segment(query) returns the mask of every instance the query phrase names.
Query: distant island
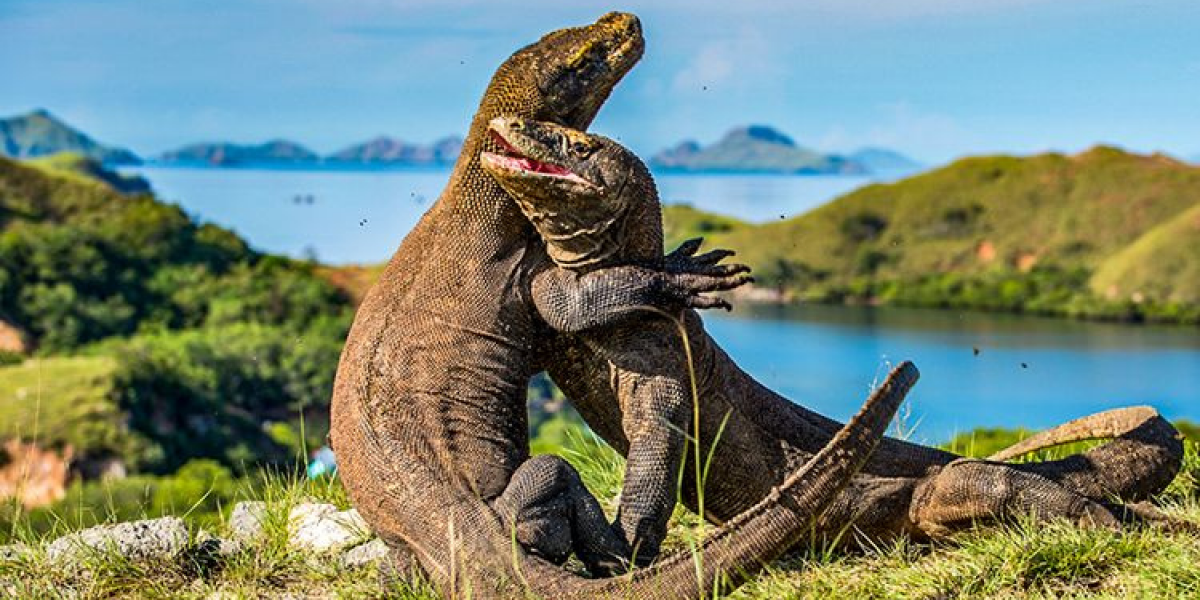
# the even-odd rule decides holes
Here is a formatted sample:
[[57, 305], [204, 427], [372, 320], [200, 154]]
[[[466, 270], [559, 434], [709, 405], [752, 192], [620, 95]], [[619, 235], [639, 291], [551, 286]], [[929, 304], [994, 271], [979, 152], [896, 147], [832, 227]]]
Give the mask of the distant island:
[[280, 139], [249, 145], [220, 142], [192, 144], [158, 156], [154, 162], [158, 164], [177, 165], [198, 165], [220, 167], [253, 166], [352, 166], [450, 165], [456, 160], [463, 144], [460, 137], [446, 137], [430, 145], [412, 144], [394, 137], [381, 136], [350, 146], [327, 156], [322, 156], [296, 142]]
[[654, 155], [650, 160], [650, 166], [659, 171], [821, 174], [857, 174], [887, 171], [914, 170], [921, 165], [897, 152], [878, 148], [865, 148], [847, 156], [822, 153], [799, 146], [792, 138], [769, 126], [751, 125], [732, 129], [714, 144], [706, 147], [691, 139]]
[[45, 109], [38, 109], [26, 114], [0, 119], [0, 154], [19, 159], [37, 158], [65, 152], [70, 152], [108, 165], [137, 165], [142, 163], [141, 159], [129, 150], [100, 143], [62, 121]]
[[922, 164], [904, 155], [892, 150], [874, 147], [866, 147], [852, 153], [847, 157], [852, 161], [863, 166], [871, 173], [915, 171], [923, 167]]
[[297, 143], [280, 139], [254, 145], [242, 145], [226, 142], [200, 143], [188, 145], [178, 149], [164, 153], [155, 159], [155, 163], [184, 164], [200, 164], [212, 166], [235, 166], [249, 164], [284, 164], [315, 163], [320, 161], [319, 155]]
[[[751, 125], [733, 129], [712, 145], [704, 146], [694, 141], [684, 141], [653, 156], [649, 161], [650, 167], [659, 172], [818, 174], [902, 173], [916, 171], [922, 165], [899, 153], [885, 148], [864, 148], [845, 155], [825, 154], [800, 146], [793, 139], [771, 126]], [[275, 139], [256, 144], [215, 141], [189, 144], [160, 154], [147, 162], [167, 166], [326, 168], [412, 166], [450, 166], [457, 160], [463, 141], [460, 136], [447, 136], [428, 144], [412, 143], [396, 137], [381, 135], [323, 156], [295, 141]], [[26, 114], [0, 120], [0, 154], [20, 159], [42, 157], [64, 152], [114, 166], [143, 164], [143, 160], [130, 150], [101, 144], [41, 108]]]

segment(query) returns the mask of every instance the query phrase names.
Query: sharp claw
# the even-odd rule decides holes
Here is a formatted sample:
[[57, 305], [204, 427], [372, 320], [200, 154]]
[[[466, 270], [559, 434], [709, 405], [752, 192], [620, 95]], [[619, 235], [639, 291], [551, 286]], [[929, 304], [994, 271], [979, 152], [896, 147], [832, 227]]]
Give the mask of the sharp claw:
[[691, 257], [699, 248], [703, 242], [703, 238], [693, 238], [683, 242], [676, 250], [671, 253], [672, 256], [676, 256]]

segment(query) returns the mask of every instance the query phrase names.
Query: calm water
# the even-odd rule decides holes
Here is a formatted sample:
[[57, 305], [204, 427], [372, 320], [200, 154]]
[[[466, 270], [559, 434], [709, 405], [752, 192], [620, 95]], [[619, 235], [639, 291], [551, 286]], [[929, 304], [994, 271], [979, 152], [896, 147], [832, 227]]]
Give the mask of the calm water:
[[767, 386], [808, 407], [843, 420], [855, 413], [873, 383], [884, 378], [890, 366], [908, 358], [923, 372], [921, 380], [909, 395], [907, 424], [915, 427], [914, 439], [935, 443], [977, 426], [1023, 426], [1041, 428], [1106, 408], [1150, 403], [1170, 418], [1200, 419], [1200, 401], [1195, 382], [1200, 373], [1200, 333], [1195, 328], [1139, 326], [951, 311], [917, 309], [823, 306], [784, 307], [743, 305], [727, 316], [713, 312], [704, 316], [708, 330], [741, 366]]
[[[937, 443], [974, 426], [1047, 426], [1105, 408], [1144, 403], [1154, 405], [1171, 418], [1200, 419], [1200, 402], [1194, 382], [1200, 374], [1200, 333], [1194, 328], [1157, 328], [946, 311], [843, 307], [740, 307], [731, 314], [707, 313], [707, 327], [734, 359], [763, 383], [798, 402], [841, 420], [850, 416], [865, 398], [872, 382], [882, 378], [891, 364], [910, 358], [924, 373], [910, 397], [906, 422], [915, 428], [914, 439]], [[376, 262], [386, 259], [438, 194], [449, 176], [446, 170], [340, 171], [220, 170], [141, 167], [162, 197], [179, 203], [190, 213], [236, 230], [258, 248], [295, 255], [311, 253], [328, 262]], [[858, 177], [728, 176], [663, 175], [657, 178], [663, 199], [761, 222], [803, 212], [871, 180]]]
[[[161, 198], [178, 203], [193, 215], [234, 229], [259, 249], [296, 256], [313, 255], [328, 263], [372, 263], [387, 260], [404, 235], [437, 197], [450, 176], [447, 169], [333, 171], [142, 167], [130, 170], [148, 178]], [[657, 177], [661, 197], [668, 203], [686, 203], [707, 210], [758, 222], [799, 214], [876, 179], [858, 176], [686, 175], [672, 174]]]

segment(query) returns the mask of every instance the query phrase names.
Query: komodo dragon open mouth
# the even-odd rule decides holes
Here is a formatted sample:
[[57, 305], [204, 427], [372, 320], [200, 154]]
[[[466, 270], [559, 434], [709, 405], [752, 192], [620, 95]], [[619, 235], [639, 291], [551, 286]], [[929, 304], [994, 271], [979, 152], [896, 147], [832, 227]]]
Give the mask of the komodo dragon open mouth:
[[[597, 186], [565, 167], [548, 162], [529, 156], [531, 152], [523, 151], [513, 143], [521, 143], [515, 140], [510, 142], [496, 127], [494, 123], [488, 129], [489, 136], [502, 147], [504, 154], [483, 151], [480, 156], [482, 161], [490, 166], [524, 176], [557, 178], [593, 187]], [[537, 143], [529, 140], [531, 146]]]

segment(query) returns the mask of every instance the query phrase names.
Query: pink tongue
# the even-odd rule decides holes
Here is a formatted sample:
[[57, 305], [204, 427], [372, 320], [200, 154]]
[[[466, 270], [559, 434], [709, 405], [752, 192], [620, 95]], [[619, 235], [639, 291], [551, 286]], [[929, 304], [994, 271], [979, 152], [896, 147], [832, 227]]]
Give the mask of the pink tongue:
[[501, 156], [497, 156], [497, 159], [511, 169], [539, 173], [555, 175], [568, 175], [571, 173], [568, 169], [555, 165], [541, 162], [525, 157]]
[[541, 162], [526, 158], [519, 159], [524, 163], [526, 170], [540, 173], [556, 175], [567, 175], [571, 173], [568, 169], [555, 165]]

